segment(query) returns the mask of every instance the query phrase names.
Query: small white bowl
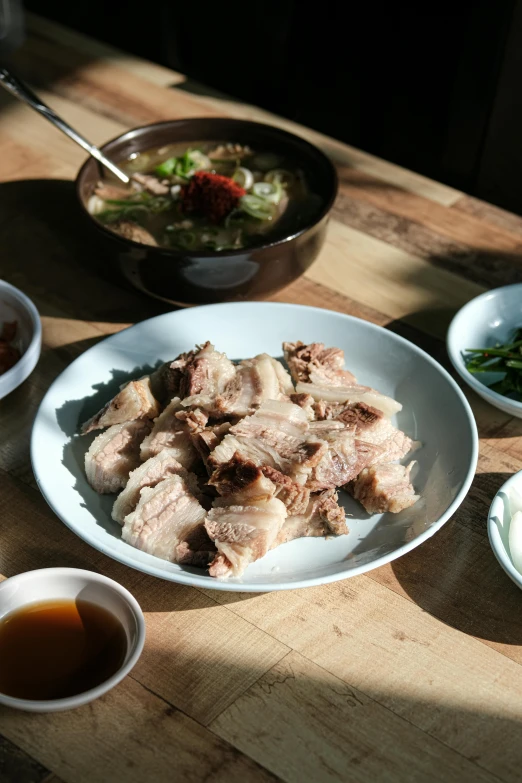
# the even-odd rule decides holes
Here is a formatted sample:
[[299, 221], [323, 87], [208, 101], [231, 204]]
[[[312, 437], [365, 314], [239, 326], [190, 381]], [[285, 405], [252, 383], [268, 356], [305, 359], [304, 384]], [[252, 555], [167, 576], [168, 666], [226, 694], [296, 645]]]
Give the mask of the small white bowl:
[[492, 501], [488, 516], [488, 537], [494, 553], [499, 563], [507, 575], [522, 589], [522, 575], [515, 567], [511, 557], [509, 545], [509, 529], [511, 521], [510, 498], [510, 493], [514, 488], [522, 496], [522, 471], [519, 471], [509, 478], [499, 490]]
[[127, 651], [123, 662], [119, 670], [104, 682], [92, 689], [74, 696], [55, 700], [32, 700], [17, 698], [0, 693], [0, 704], [32, 712], [52, 712], [72, 709], [88, 703], [108, 692], [124, 678], [132, 669], [141, 655], [145, 639], [145, 623], [141, 608], [130, 592], [113, 580], [94, 572], [80, 569], [59, 567], [36, 570], [20, 574], [7, 579], [0, 584], [0, 621], [8, 614], [25, 606], [50, 600], [74, 600], [78, 598], [100, 606], [111, 612], [122, 623], [127, 639]]
[[16, 321], [18, 326], [14, 344], [20, 350], [21, 358], [12, 368], [0, 376], [0, 400], [20, 385], [30, 375], [37, 363], [41, 352], [42, 329], [39, 314], [33, 302], [19, 289], [4, 281], [0, 280], [0, 329], [3, 322]]
[[498, 373], [472, 374], [467, 370], [463, 355], [467, 349], [491, 346], [498, 342], [507, 343], [515, 330], [522, 326], [522, 284], [514, 284], [489, 291], [473, 299], [458, 311], [450, 325], [447, 336], [447, 350], [453, 366], [467, 384], [472, 388], [485, 400], [501, 410], [515, 417], [522, 418], [522, 403], [504, 396], [488, 388], [487, 384], [493, 383], [503, 377]]

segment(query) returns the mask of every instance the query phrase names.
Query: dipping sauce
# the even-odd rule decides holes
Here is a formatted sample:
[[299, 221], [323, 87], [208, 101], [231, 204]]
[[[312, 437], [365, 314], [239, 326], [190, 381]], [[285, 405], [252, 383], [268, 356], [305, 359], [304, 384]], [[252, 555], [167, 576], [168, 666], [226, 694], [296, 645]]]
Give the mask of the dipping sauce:
[[97, 605], [81, 600], [56, 600], [31, 604], [7, 615], [0, 623], [0, 692], [13, 697], [34, 700], [50, 700], [70, 697], [89, 690], [104, 682], [122, 666], [127, 649], [127, 638], [123, 626], [111, 612]]

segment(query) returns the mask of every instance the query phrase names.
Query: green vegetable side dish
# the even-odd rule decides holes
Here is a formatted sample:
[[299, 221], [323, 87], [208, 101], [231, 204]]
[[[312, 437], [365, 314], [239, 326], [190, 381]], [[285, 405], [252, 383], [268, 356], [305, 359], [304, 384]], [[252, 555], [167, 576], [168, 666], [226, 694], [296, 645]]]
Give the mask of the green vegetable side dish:
[[504, 377], [487, 386], [492, 390], [504, 396], [510, 396], [522, 402], [522, 328], [518, 328], [513, 337], [512, 342], [505, 344], [498, 343], [493, 346], [484, 348], [470, 348], [465, 350], [468, 356], [464, 356], [466, 367], [471, 374], [489, 373], [504, 373]]
[[[218, 251], [237, 250], [290, 236], [305, 227], [322, 206], [321, 199], [309, 189], [305, 173], [292, 161], [277, 153], [253, 150], [246, 146], [226, 141], [194, 142], [191, 146], [175, 144], [137, 154], [127, 161], [118, 164], [134, 179], [129, 187], [110, 179], [99, 182], [87, 204], [88, 212], [114, 233], [140, 243], [184, 251]], [[216, 175], [222, 178], [223, 196], [227, 206], [217, 219], [211, 208], [206, 211], [194, 206], [187, 194], [192, 182], [201, 181], [204, 173], [212, 175], [216, 186]], [[214, 202], [221, 197], [213, 193]]]

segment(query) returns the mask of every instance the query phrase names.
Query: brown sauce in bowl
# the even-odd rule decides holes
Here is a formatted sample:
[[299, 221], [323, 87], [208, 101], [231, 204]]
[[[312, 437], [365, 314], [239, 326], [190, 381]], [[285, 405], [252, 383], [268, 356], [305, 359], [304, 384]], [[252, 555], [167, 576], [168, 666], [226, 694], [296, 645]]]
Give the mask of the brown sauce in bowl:
[[79, 600], [55, 600], [28, 605], [5, 616], [0, 623], [0, 692], [11, 697], [33, 700], [51, 700], [70, 697], [89, 690], [104, 682], [119, 670], [124, 660], [127, 649], [126, 633], [120, 621], [108, 610], [90, 602]]

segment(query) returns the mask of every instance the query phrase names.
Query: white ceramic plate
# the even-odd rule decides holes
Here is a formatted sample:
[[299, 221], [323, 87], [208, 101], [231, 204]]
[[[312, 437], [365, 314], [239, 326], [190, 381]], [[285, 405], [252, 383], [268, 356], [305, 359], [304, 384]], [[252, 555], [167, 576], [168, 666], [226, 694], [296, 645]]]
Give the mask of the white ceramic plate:
[[513, 489], [522, 495], [522, 471], [519, 471], [509, 478], [499, 490], [492, 501], [488, 516], [488, 535], [491, 547], [499, 563], [507, 575], [522, 589], [522, 575], [515, 566], [512, 559], [509, 544], [509, 530], [511, 522], [511, 517], [515, 510], [510, 508], [511, 504], [511, 493]]
[[[393, 333], [365, 321], [322, 309], [276, 303], [237, 303], [206, 306], [169, 313], [138, 324], [103, 341], [75, 360], [51, 386], [41, 405], [34, 423], [31, 446], [33, 468], [39, 487], [52, 509], [76, 534], [105, 554], [141, 571], [176, 582], [233, 591], [268, 591], [316, 585], [360, 574], [403, 555], [433, 535], [456, 510], [467, 493], [476, 468], [478, 442], [475, 421], [462, 392], [442, 367], [424, 352]], [[367, 515], [357, 503], [342, 492], [350, 529], [349, 535], [327, 539], [320, 538], [296, 540], [280, 547], [249, 567], [241, 579], [217, 581], [198, 569], [176, 565], [137, 550], [120, 539], [121, 528], [109, 518], [114, 496], [99, 496], [87, 485], [82, 461], [93, 436], [77, 436], [79, 426], [114, 394], [120, 384], [208, 339], [234, 360], [266, 352], [280, 358], [282, 340], [320, 341], [344, 349], [348, 366], [360, 380], [401, 401], [404, 407], [396, 420], [401, 428], [424, 444], [417, 454], [414, 484], [423, 497], [415, 506], [399, 514]]]
[[447, 349], [451, 362], [464, 381], [488, 402], [503, 411], [515, 417], [522, 418], [522, 402], [509, 398], [491, 390], [488, 386], [504, 377], [502, 373], [492, 373], [472, 374], [467, 370], [464, 358], [466, 349], [493, 346], [498, 342], [505, 343], [509, 341], [516, 330], [522, 326], [522, 284], [514, 284], [489, 291], [476, 297], [461, 308], [451, 322], [447, 337]]

